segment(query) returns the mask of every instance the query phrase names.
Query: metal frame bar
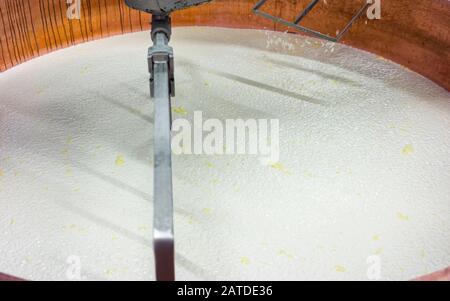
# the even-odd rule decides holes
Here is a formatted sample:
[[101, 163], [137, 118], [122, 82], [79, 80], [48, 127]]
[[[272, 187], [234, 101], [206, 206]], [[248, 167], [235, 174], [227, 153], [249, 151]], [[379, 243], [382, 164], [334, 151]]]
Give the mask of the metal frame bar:
[[342, 31], [335, 37], [330, 36], [322, 33], [305, 27], [298, 24], [305, 17], [306, 17], [317, 4], [320, 0], [312, 0], [304, 10], [295, 18], [294, 22], [290, 22], [286, 20], [279, 17], [274, 16], [260, 10], [260, 9], [268, 0], [261, 0], [256, 3], [252, 11], [256, 14], [269, 19], [273, 20], [273, 21], [295, 29], [311, 35], [318, 38], [333, 42], [338, 42], [348, 31], [354, 23], [363, 13], [370, 4], [366, 1], [365, 3], [352, 18], [346, 25]]
[[154, 46], [149, 49], [149, 56], [148, 60], [151, 77], [152, 95], [154, 98], [154, 214], [153, 241], [154, 247], [156, 279], [159, 281], [171, 281], [175, 280], [175, 264], [173, 212], [172, 172], [171, 151], [171, 102], [170, 97], [174, 91], [170, 88], [173, 83], [173, 55], [172, 48], [168, 46], [169, 39], [166, 33], [161, 31], [155, 33], [154, 40]]
[[295, 18], [294, 23], [294, 24], [298, 24], [310, 11], [314, 8], [319, 1], [320, 0], [313, 0], [313, 1], [309, 3], [307, 7]]

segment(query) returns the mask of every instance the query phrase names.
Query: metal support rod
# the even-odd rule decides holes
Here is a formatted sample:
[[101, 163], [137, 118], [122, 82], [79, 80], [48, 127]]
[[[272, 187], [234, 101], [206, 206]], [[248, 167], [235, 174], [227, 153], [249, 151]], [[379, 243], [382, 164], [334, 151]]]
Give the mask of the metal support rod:
[[346, 25], [342, 31], [335, 37], [325, 34], [309, 28], [307, 28], [298, 24], [304, 17], [308, 15], [318, 2], [318, 0], [314, 0], [295, 18], [294, 22], [291, 22], [279, 17], [270, 14], [260, 10], [269, 0], [259, 0], [253, 8], [252, 11], [256, 14], [288, 27], [290, 27], [308, 34], [315, 37], [325, 40], [333, 42], [339, 42], [342, 38], [361, 15], [362, 15], [369, 5], [369, 2], [364, 1], [364, 4]]
[[337, 39], [314, 30], [307, 28], [301, 26], [290, 22], [283, 19], [282, 18], [273, 16], [265, 12], [258, 10], [254, 10], [254, 14], [255, 13], [269, 19], [273, 20], [273, 21], [298, 30], [319, 38], [333, 42], [337, 42]]
[[345, 35], [352, 25], [364, 12], [368, 7], [371, 4], [368, 2], [366, 2], [364, 6], [361, 7], [359, 11], [355, 14], [349, 22], [344, 28], [337, 36], [336, 38], [338, 41]]
[[320, 0], [313, 0], [313, 1], [309, 3], [307, 7], [295, 18], [294, 23], [294, 24], [298, 24], [314, 7], [319, 1]]
[[150, 48], [149, 55], [149, 62], [153, 87], [154, 107], [154, 227], [153, 231], [154, 239], [154, 247], [156, 278], [159, 281], [175, 281], [174, 248], [173, 211], [172, 180], [171, 145], [171, 115], [170, 92], [170, 74], [172, 73], [170, 63], [171, 49], [168, 45], [168, 40], [167, 33], [162, 31], [158, 32], [156, 31], [153, 37], [154, 46]]

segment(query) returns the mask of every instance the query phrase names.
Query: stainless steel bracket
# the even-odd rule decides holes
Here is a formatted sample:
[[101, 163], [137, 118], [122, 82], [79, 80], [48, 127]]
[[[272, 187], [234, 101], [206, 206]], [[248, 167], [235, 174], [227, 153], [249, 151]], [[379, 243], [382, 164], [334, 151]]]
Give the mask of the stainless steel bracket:
[[[148, 63], [150, 76], [150, 83], [151, 97], [154, 97], [155, 87], [154, 76], [155, 72], [154, 68], [155, 62], [162, 61], [166, 61], [168, 65], [169, 87], [170, 91], [169, 92], [171, 97], [175, 97], [175, 91], [174, 68], [174, 61], [173, 48], [167, 45], [167, 42], [161, 41], [156, 41], [154, 45], [148, 49]], [[160, 33], [155, 36], [155, 40], [160, 39], [165, 39]]]

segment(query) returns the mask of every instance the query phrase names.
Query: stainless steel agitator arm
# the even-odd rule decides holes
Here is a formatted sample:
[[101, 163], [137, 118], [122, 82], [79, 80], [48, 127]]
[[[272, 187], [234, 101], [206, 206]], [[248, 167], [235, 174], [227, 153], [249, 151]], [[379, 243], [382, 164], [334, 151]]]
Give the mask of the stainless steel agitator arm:
[[171, 22], [170, 13], [175, 10], [181, 9], [207, 2], [212, 0], [125, 0], [126, 4], [133, 8], [147, 12], [152, 14], [152, 28], [151, 35], [153, 43], [148, 52], [148, 64], [150, 75], [150, 84], [151, 96], [154, 100], [154, 205], [153, 238], [155, 262], [156, 279], [160, 281], [170, 281], [175, 280], [175, 259], [173, 213], [171, 144], [171, 97], [175, 95], [174, 72], [174, 62], [173, 49], [168, 45], [171, 35]]

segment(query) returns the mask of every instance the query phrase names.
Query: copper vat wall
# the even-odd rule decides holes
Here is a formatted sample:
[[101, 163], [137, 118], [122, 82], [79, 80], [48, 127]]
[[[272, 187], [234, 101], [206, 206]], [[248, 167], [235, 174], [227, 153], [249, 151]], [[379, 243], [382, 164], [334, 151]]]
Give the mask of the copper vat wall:
[[[71, 45], [114, 35], [149, 29], [149, 15], [128, 9], [123, 0], [82, 0], [81, 20], [69, 20], [66, 16], [68, 5], [65, 0], [0, 0], [0, 71], [6, 70], [31, 58]], [[446, 0], [382, 0], [382, 20], [368, 20], [364, 17], [358, 20], [342, 42], [351, 46], [366, 50], [397, 62], [429, 78], [450, 91], [450, 2]], [[287, 30], [287, 28], [255, 15], [250, 10], [257, 0], [216, 0], [209, 4], [177, 12], [173, 16], [175, 25], [200, 25], [279, 30]], [[322, 1], [314, 12], [303, 21], [305, 25], [332, 35], [346, 23], [362, 4], [364, 0], [347, 0], [345, 1]], [[305, 6], [308, 0], [272, 0], [266, 5], [264, 10], [290, 20]]]

